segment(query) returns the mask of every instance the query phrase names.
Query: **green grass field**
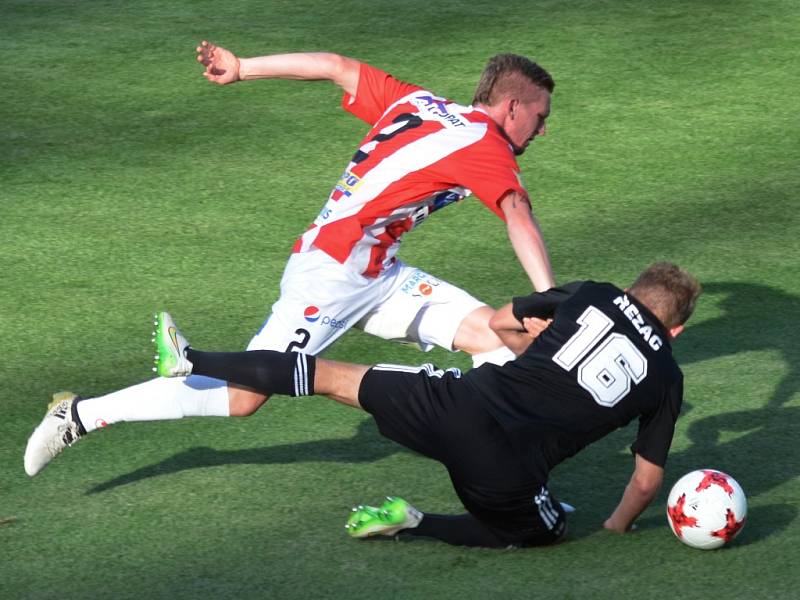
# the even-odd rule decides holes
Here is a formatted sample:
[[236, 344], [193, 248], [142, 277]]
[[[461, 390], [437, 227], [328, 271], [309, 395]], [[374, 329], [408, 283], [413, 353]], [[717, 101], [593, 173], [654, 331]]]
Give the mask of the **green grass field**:
[[[800, 317], [800, 121], [796, 110], [800, 87], [800, 11], [793, 0], [731, 1], [403, 2], [153, 2], [4, 0], [0, 5], [0, 39], [5, 79], [0, 91], [0, 336], [3, 351], [0, 372], [0, 598], [710, 598], [795, 598], [800, 538], [800, 380], [797, 324]], [[553, 74], [557, 82], [547, 136], [536, 141], [520, 162], [561, 283], [584, 277], [627, 284], [648, 262], [668, 258], [697, 273], [707, 291], [675, 351], [686, 376], [686, 400], [662, 492], [631, 535], [604, 533], [601, 522], [614, 507], [630, 474], [633, 427], [608, 437], [553, 472], [551, 487], [559, 497], [577, 505], [567, 542], [552, 548], [503, 551], [457, 548], [434, 542], [352, 541], [342, 528], [351, 505], [400, 493], [426, 511], [460, 510], [443, 468], [383, 440], [367, 416], [321, 399], [274, 399], [254, 417], [122, 424], [90, 436], [32, 480], [21, 469], [24, 445], [54, 391], [66, 389], [93, 396], [149, 378], [151, 312], [168, 307], [198, 348], [241, 350], [269, 310], [290, 245], [318, 211], [366, 127], [338, 107], [339, 95], [331, 84], [264, 81], [219, 88], [203, 80], [192, 49], [206, 37], [245, 56], [297, 50], [330, 50], [359, 58], [466, 103], [487, 57], [504, 50], [530, 55]], [[473, 198], [438, 215], [407, 238], [401, 257], [498, 305], [530, 288], [498, 221]], [[695, 552], [676, 541], [666, 525], [663, 506], [670, 484], [688, 470], [711, 466], [733, 474], [749, 494], [749, 523], [730, 549]], [[327, 354], [337, 359], [467, 366], [467, 357], [438, 351], [425, 355], [353, 331]]]

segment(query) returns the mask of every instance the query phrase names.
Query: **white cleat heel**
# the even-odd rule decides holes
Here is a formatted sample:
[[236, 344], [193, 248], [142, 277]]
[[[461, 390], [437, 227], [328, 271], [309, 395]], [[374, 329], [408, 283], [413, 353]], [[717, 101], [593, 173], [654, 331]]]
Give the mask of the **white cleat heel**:
[[72, 392], [60, 392], [55, 394], [42, 421], [29, 438], [24, 457], [24, 466], [26, 473], [30, 476], [34, 476], [43, 469], [59, 454], [68, 446], [74, 445], [85, 433], [83, 426], [72, 415], [73, 404], [80, 399]]

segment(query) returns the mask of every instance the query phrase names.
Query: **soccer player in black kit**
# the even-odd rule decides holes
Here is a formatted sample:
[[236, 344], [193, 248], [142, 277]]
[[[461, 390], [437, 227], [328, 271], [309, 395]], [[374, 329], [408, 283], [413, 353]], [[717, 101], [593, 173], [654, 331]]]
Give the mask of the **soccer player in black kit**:
[[541, 545], [556, 542], [565, 531], [565, 511], [547, 489], [548, 474], [555, 466], [593, 442], [639, 418], [638, 434], [631, 447], [635, 462], [633, 474], [617, 506], [603, 526], [620, 533], [628, 530], [658, 492], [682, 399], [683, 375], [672, 357], [670, 341], [681, 333], [701, 291], [696, 279], [672, 263], [658, 263], [646, 269], [626, 291], [607, 283], [577, 282], [517, 299], [497, 312], [491, 323], [505, 343], [520, 356], [502, 366], [486, 364], [462, 375], [458, 370], [392, 365], [361, 366], [298, 354], [267, 351], [208, 353], [191, 349], [166, 312], [159, 315], [157, 336], [159, 373], [168, 377], [192, 373], [219, 378], [267, 392], [297, 396], [320, 394], [371, 413], [383, 435], [444, 465], [467, 514], [438, 515], [419, 512], [402, 498], [388, 498], [381, 507], [357, 506], [345, 527], [352, 537], [396, 534], [432, 537], [451, 544], [493, 547]]

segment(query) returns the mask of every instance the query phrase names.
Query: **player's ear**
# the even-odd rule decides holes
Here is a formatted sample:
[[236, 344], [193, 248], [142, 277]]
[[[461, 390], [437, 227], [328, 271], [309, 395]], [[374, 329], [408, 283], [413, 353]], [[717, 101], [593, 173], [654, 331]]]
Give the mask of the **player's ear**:
[[515, 98], [510, 98], [508, 101], [508, 114], [511, 119], [514, 119], [517, 110], [520, 103], [519, 99]]
[[681, 324], [668, 329], [668, 332], [670, 339], [674, 339], [684, 331], [684, 326], [685, 325]]

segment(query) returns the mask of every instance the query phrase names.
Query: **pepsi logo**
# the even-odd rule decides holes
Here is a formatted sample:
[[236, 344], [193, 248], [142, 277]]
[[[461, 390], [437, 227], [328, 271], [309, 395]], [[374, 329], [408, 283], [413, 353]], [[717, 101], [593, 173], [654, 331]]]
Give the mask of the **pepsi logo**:
[[315, 306], [308, 306], [304, 311], [304, 317], [308, 322], [313, 323], [317, 321], [320, 317], [320, 309]]

